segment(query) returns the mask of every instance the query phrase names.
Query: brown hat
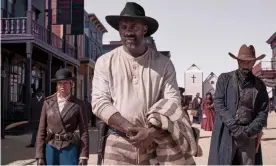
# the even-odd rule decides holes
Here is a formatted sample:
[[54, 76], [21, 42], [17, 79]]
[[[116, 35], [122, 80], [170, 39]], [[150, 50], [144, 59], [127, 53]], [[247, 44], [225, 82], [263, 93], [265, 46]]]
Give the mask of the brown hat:
[[267, 55], [263, 54], [261, 55], [256, 58], [255, 51], [255, 50], [254, 46], [250, 45], [248, 48], [245, 44], [243, 45], [242, 45], [239, 51], [238, 56], [236, 56], [233, 54], [229, 52], [229, 55], [233, 58], [239, 60], [247, 61], [260, 60], [262, 59]]

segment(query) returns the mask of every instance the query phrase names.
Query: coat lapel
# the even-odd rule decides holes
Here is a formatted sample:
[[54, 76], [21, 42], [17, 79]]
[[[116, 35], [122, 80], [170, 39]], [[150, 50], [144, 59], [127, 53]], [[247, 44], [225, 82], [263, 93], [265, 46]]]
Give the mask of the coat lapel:
[[54, 95], [56, 96], [52, 98], [52, 104], [53, 110], [56, 115], [56, 117], [58, 118], [58, 122], [61, 126], [62, 124], [63, 126], [60, 112], [58, 105], [57, 99], [57, 95]]
[[255, 82], [253, 90], [253, 106], [255, 106], [255, 102], [259, 92], [258, 88], [259, 90], [259, 83], [257, 79], [255, 77]]
[[[236, 106], [235, 105], [236, 109], [235, 110], [239, 109], [238, 108], [239, 94], [239, 88], [238, 81], [236, 73], [236, 71], [233, 71], [231, 74], [231, 75], [230, 79], [231, 77], [230, 84], [231, 86], [232, 84], [236, 98], [235, 100]], [[235, 111], [234, 113], [236, 113]]]
[[71, 109], [75, 104], [73, 100], [73, 96], [71, 96], [67, 101], [65, 105], [64, 106], [63, 110], [61, 112], [61, 118], [64, 118], [66, 115]]

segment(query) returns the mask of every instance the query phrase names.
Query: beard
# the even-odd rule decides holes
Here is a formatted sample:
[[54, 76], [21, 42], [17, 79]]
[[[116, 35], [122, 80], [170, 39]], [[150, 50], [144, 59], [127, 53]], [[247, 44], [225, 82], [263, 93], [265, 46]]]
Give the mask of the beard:
[[244, 69], [241, 69], [241, 72], [246, 75], [252, 71], [246, 68], [242, 68]]
[[141, 42], [141, 39], [137, 36], [133, 34], [131, 35], [125, 35], [122, 39], [124, 45], [129, 49], [134, 49], [139, 46], [140, 46]]
[[242, 72], [240, 73], [242, 73], [246, 80], [250, 79], [254, 76], [251, 70], [247, 68], [243, 68], [239, 70]]

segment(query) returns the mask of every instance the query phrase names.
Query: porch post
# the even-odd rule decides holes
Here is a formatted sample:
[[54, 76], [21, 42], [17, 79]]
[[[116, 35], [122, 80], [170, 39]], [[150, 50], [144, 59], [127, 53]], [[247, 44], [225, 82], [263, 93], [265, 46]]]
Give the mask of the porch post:
[[76, 66], [74, 66], [74, 74], [75, 78], [74, 82], [75, 86], [74, 85], [74, 90], [75, 94], [74, 92], [76, 98], [77, 95], [77, 89], [78, 83], [77, 85], [78, 81], [77, 83], [78, 79], [78, 67]]
[[26, 44], [26, 52], [27, 56], [26, 63], [26, 67], [25, 72], [26, 70], [25, 77], [25, 87], [26, 85], [25, 94], [25, 106], [26, 110], [24, 114], [24, 116], [29, 118], [31, 116], [29, 116], [31, 112], [31, 97], [32, 99], [31, 93], [32, 95], [31, 90], [32, 73], [32, 55], [33, 47], [32, 43], [28, 42]]
[[27, 34], [31, 34], [32, 32], [32, 26], [31, 28], [32, 22], [32, 0], [28, 0], [28, 2], [27, 7], [28, 5], [27, 10], [27, 15], [26, 13], [27, 17], [27, 21], [26, 30]]
[[48, 42], [51, 46], [52, 40], [51, 41], [52, 28], [52, 0], [48, 0], [48, 26], [47, 24], [48, 32]]
[[89, 99], [90, 101], [89, 92], [89, 66], [87, 63], [86, 67], [86, 71], [84, 77], [84, 97], [87, 97], [87, 101], [90, 102]]
[[66, 53], [66, 32], [67, 34], [66, 29], [66, 24], [63, 24], [63, 34], [62, 39], [63, 45], [62, 43], [63, 52]]
[[52, 71], [52, 65], [51, 67], [52, 63], [52, 54], [48, 54], [47, 66], [47, 70], [46, 83], [47, 87], [46, 85], [46, 92], [45, 96], [50, 96], [51, 94], [51, 79], [52, 75], [51, 77]]
[[[7, 55], [3, 54], [2, 55], [1, 62], [3, 66], [1, 73], [1, 91], [2, 95], [1, 102], [1, 139], [5, 139], [5, 125], [8, 108], [9, 98], [10, 100], [10, 95], [8, 91], [9, 89], [10, 78], [9, 76], [10, 70], [9, 72], [10, 66], [10, 59]], [[2, 97], [5, 96], [7, 97]]]

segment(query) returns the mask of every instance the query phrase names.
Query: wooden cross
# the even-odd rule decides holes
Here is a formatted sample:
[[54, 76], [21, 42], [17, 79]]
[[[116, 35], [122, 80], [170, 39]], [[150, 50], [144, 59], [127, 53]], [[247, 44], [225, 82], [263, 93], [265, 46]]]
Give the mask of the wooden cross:
[[193, 78], [193, 83], [195, 83], [194, 80], [196, 78], [193, 74], [193, 77], [190, 78]]

